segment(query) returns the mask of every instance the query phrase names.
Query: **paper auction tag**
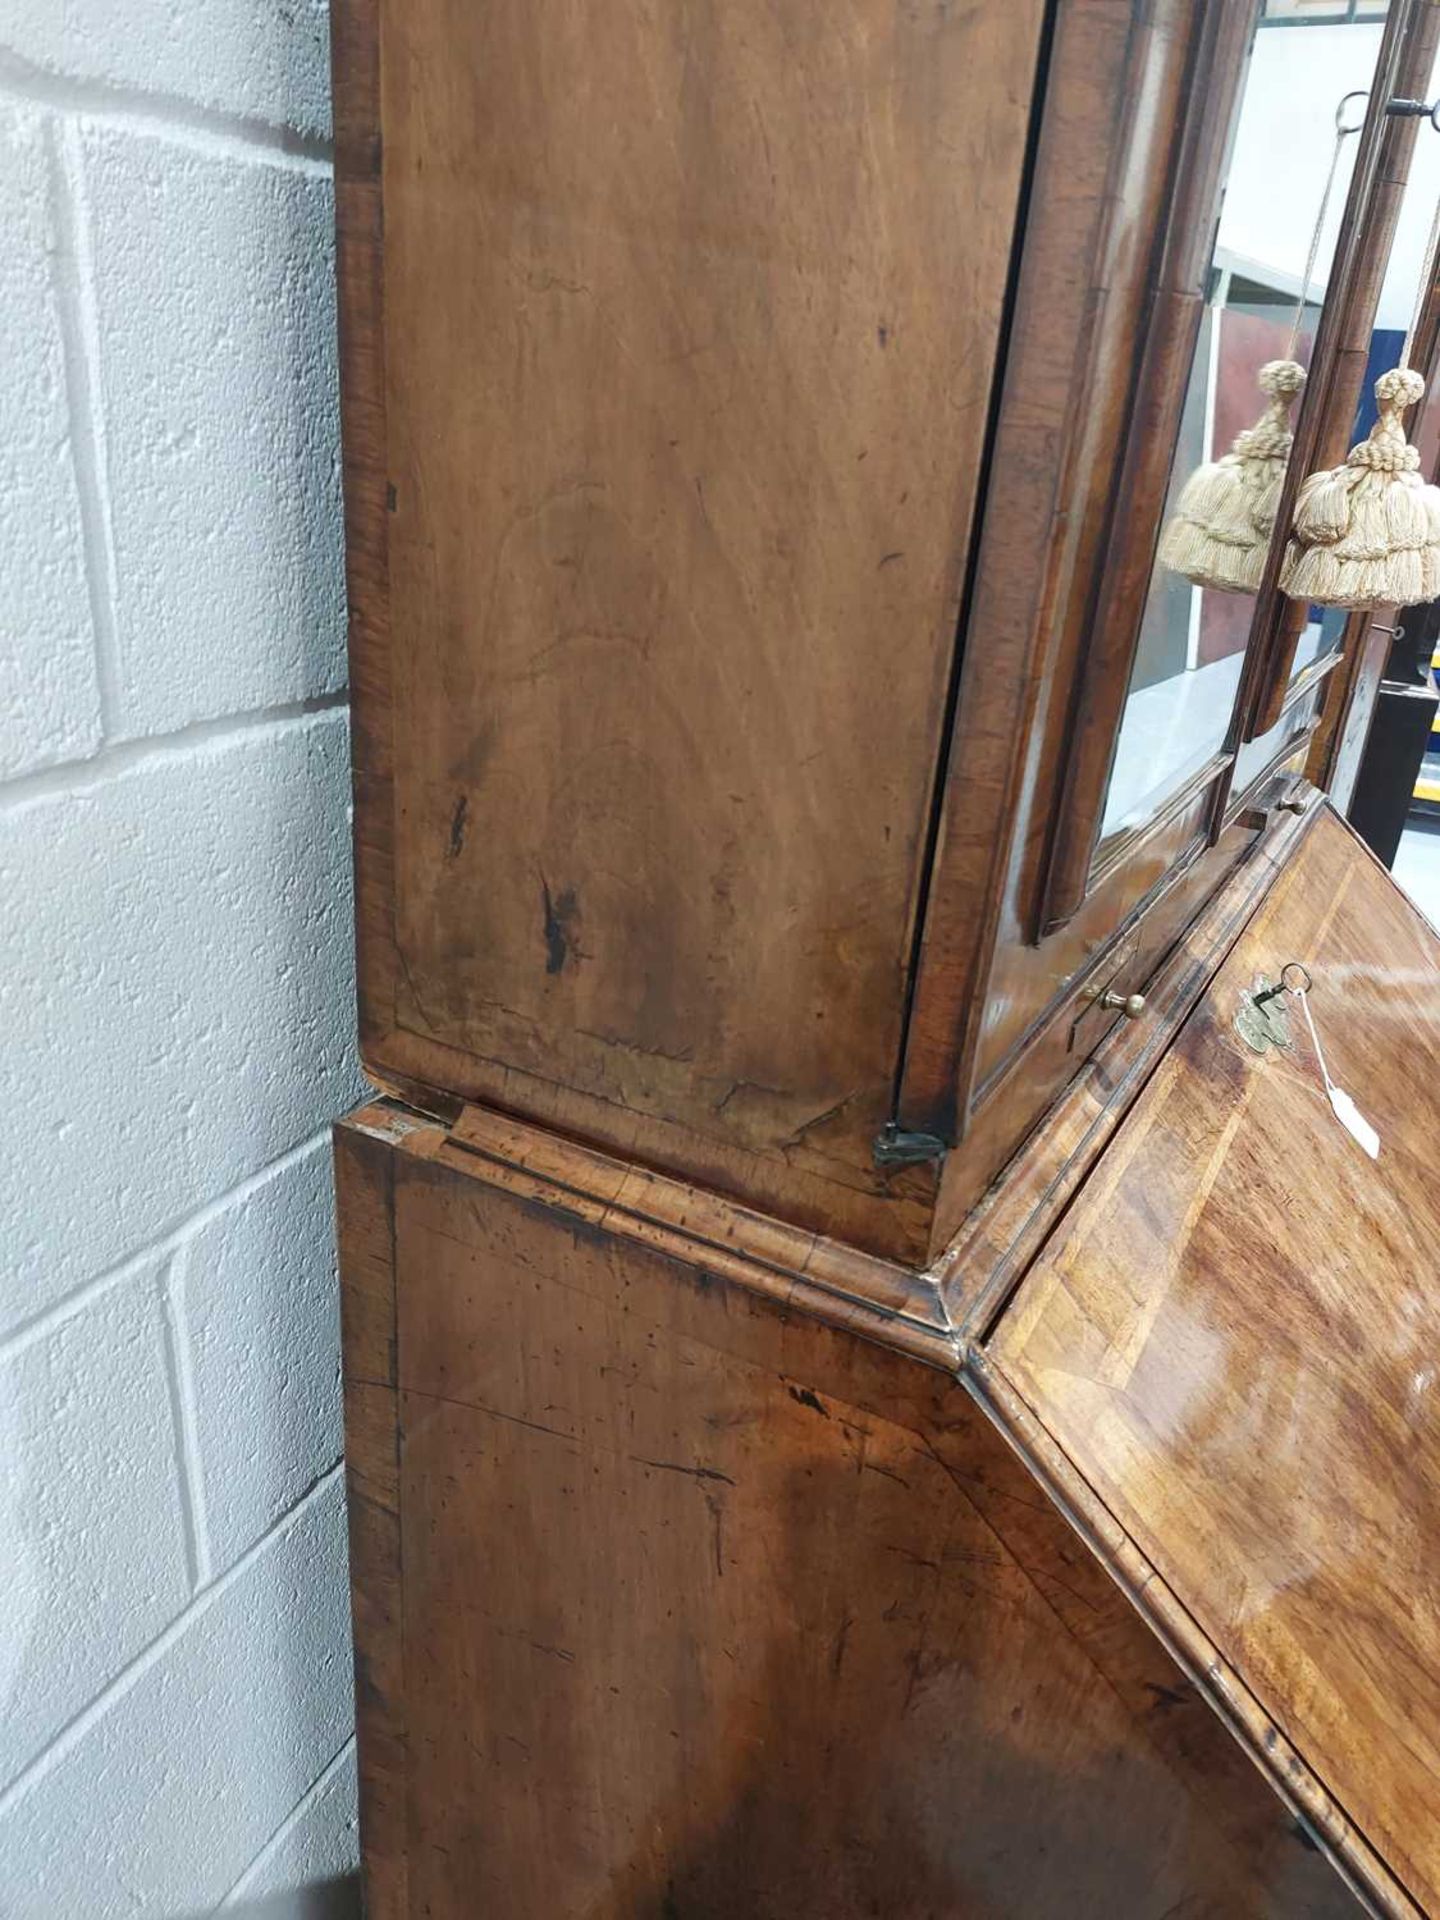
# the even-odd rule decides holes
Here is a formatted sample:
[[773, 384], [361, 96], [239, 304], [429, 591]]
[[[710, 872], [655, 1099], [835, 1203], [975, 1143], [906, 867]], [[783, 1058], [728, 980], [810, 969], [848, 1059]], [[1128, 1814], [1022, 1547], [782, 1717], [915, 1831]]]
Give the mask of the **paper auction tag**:
[[1320, 1068], [1325, 1088], [1331, 1107], [1341, 1124], [1373, 1161], [1378, 1158], [1381, 1143], [1379, 1133], [1361, 1112], [1350, 1094], [1332, 1080], [1310, 1010], [1307, 991], [1303, 988], [1291, 989], [1300, 1001]]

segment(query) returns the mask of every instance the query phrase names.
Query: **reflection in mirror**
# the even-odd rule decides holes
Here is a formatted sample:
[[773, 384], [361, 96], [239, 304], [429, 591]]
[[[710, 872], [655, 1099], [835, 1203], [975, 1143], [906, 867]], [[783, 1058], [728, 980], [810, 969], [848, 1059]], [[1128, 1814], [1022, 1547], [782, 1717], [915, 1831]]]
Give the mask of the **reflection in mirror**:
[[[1417, 333], [1436, 284], [1435, 263], [1440, 246], [1440, 141], [1423, 132], [1410, 157], [1407, 181], [1371, 327], [1368, 358], [1347, 443], [1353, 451], [1334, 477], [1349, 471], [1350, 485], [1337, 492], [1319, 487], [1324, 475], [1316, 475], [1301, 489], [1291, 534], [1300, 533], [1306, 495], [1314, 486], [1331, 498], [1317, 500], [1317, 520], [1330, 534], [1319, 542], [1296, 540], [1291, 551], [1304, 553], [1297, 566], [1289, 554], [1280, 579], [1281, 592], [1314, 591], [1326, 605], [1306, 604], [1307, 625], [1292, 667], [1291, 684], [1314, 662], [1336, 652], [1344, 632], [1344, 616], [1330, 609], [1347, 605], [1414, 605], [1434, 597], [1437, 574], [1436, 510], [1440, 503], [1432, 483], [1440, 469], [1440, 412], [1430, 406], [1406, 407], [1406, 386], [1414, 393], [1419, 380], [1402, 384], [1394, 369], [1422, 367], [1432, 351], [1424, 329]], [[1437, 59], [1426, 88], [1415, 90], [1431, 101], [1440, 87], [1440, 63]], [[1369, 458], [1372, 435], [1388, 441], [1384, 460]], [[1410, 498], [1404, 506], [1384, 497], [1402, 485]], [[1316, 569], [1321, 557], [1345, 564]], [[1377, 526], [1374, 508], [1383, 504], [1383, 524]]]
[[[1316, 716], [1322, 689], [1314, 688], [1291, 705], [1273, 728], [1238, 749], [1232, 783], [1232, 807], [1247, 795], [1253, 785], [1292, 744], [1298, 746]], [[1329, 622], [1338, 622], [1342, 630], [1346, 615], [1340, 612], [1330, 612], [1326, 617]]]
[[[1336, 138], [1339, 103], [1368, 82], [1384, 31], [1377, 19], [1266, 8], [1257, 31], [1242, 101], [1166, 504], [1164, 531], [1147, 597], [1103, 814], [1097, 860], [1147, 822], [1223, 749], [1229, 731], [1289, 441], [1301, 381], [1277, 363], [1308, 363], [1358, 141]], [[1344, 617], [1314, 615], [1302, 639], [1296, 671], [1334, 644]], [[1338, 125], [1357, 129], [1366, 102], [1351, 98]], [[1204, 540], [1187, 522], [1197, 502], [1208, 525]]]
[[1160, 567], [1201, 587], [1252, 593], [1258, 591], [1277, 516], [1284, 476], [1294, 442], [1288, 414], [1305, 381], [1305, 369], [1292, 358], [1307, 302], [1298, 300], [1285, 357], [1262, 364], [1255, 382], [1268, 401], [1259, 419], [1237, 435], [1229, 451], [1218, 460], [1204, 462], [1187, 478], [1169, 515], [1159, 547]]
[[1298, 641], [1291, 673], [1292, 682], [1318, 660], [1336, 651], [1341, 645], [1348, 615], [1344, 609], [1312, 606], [1307, 609], [1307, 621]]

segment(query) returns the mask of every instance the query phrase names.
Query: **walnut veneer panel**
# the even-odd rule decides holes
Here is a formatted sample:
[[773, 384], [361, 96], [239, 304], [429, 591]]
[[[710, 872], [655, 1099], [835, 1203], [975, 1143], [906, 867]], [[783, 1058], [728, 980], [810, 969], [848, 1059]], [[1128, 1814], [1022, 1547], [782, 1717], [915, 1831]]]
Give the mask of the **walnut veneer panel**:
[[[988, 1363], [1010, 1381], [1183, 1605], [1422, 1909], [1440, 1909], [1440, 1231], [1434, 1084], [1440, 1049], [1440, 942], [1368, 853], [1328, 809], [1312, 829], [1142, 1095], [988, 1344]], [[1333, 1116], [1299, 1012], [1292, 1052], [1251, 1053], [1232, 1026], [1241, 988], [1295, 958], [1314, 974], [1313, 1010], [1332, 1073], [1382, 1135], [1373, 1163]]]
[[[355, 571], [366, 1052], [382, 1071], [506, 1105], [625, 1146], [637, 1115], [684, 1127], [741, 1155], [818, 1156], [883, 1195], [869, 1158], [896, 1072], [913, 917], [1014, 228], [1042, 9], [1039, 0], [897, 7], [889, 0], [695, 0], [667, 10], [640, 0], [345, 0], [347, 45], [377, 13], [383, 227], [383, 315], [348, 283], [347, 394], [366, 392], [383, 346], [384, 392], [350, 437], [357, 498], [383, 458], [389, 510], [362, 530], [366, 556], [383, 541], [383, 569]], [[346, 258], [380, 248], [373, 204], [351, 189], [380, 148], [354, 139], [341, 189]], [[352, 53], [338, 73], [348, 119], [364, 117], [362, 66]], [[710, 1171], [693, 1149], [647, 1136], [646, 1153], [684, 1171]], [[620, 1111], [557, 1110], [546, 1086]], [[738, 1161], [722, 1170], [730, 1190], [754, 1191]]]
[[1349, 1894], [955, 1380], [936, 1368], [785, 1305], [758, 1261], [747, 1285], [740, 1234], [727, 1238], [724, 1274], [698, 1241], [687, 1259], [636, 1238], [646, 1219], [523, 1170], [515, 1153], [577, 1181], [554, 1145], [488, 1139], [485, 1157], [379, 1108], [340, 1130], [364, 1849], [371, 1906], [387, 1920], [471, 1920], [476, 1913], [616, 1920], [1098, 1920], [1182, 1912], [1190, 1920], [1336, 1920], [1354, 1910]]

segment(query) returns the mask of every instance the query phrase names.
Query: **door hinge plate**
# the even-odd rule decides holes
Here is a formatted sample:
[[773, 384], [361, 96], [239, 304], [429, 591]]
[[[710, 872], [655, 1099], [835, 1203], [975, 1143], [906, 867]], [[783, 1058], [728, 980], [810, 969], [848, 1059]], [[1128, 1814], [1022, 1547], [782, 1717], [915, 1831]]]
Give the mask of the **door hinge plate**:
[[881, 1169], [923, 1164], [941, 1159], [947, 1150], [947, 1143], [939, 1136], [926, 1132], [904, 1130], [893, 1122], [887, 1124], [875, 1138], [872, 1151], [875, 1165]]

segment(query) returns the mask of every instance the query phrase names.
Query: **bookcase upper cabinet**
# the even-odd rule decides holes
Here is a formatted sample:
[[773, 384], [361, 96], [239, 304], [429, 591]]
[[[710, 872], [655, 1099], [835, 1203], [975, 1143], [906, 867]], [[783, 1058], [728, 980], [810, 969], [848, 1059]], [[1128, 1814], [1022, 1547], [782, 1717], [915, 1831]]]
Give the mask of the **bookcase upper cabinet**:
[[[1193, 441], [1194, 396], [1246, 319], [1263, 344], [1267, 317], [1215, 251], [1226, 169], [1241, 164], [1257, 8], [1186, 0], [1015, 0], [962, 7], [943, 0], [692, 0], [671, 8], [577, 0], [341, 0], [335, 10], [336, 132], [363, 1052], [374, 1075], [431, 1112], [481, 1101], [893, 1260], [929, 1260], [1107, 1032], [1206, 902], [1238, 861], [1262, 857], [1335, 658], [1323, 645], [1293, 674], [1295, 623], [1273, 580], [1227, 615], [1230, 701], [1201, 757], [1115, 827], [1115, 780], [1134, 779], [1134, 663], [1147, 659], [1153, 558], [1168, 491]], [[1289, 481], [1345, 446], [1412, 123], [1384, 117], [1384, 99], [1425, 85], [1436, 8], [1394, 0], [1375, 62], [1325, 274]]]

